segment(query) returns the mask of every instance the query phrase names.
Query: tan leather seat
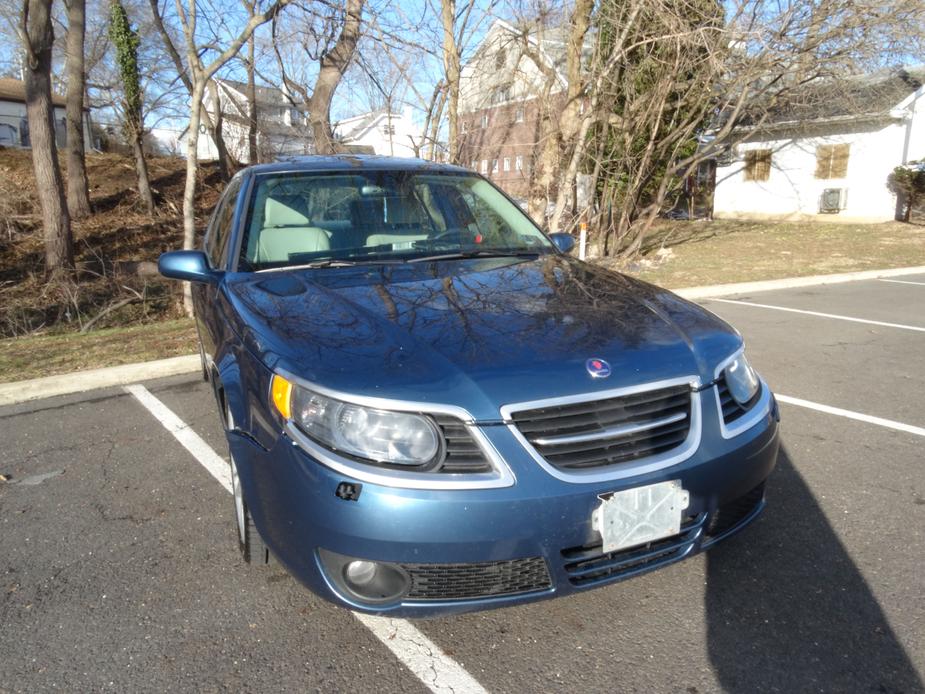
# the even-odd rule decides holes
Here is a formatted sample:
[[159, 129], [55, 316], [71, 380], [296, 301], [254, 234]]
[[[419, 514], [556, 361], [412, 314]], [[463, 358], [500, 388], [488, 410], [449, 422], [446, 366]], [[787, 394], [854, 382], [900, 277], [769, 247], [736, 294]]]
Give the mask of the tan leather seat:
[[330, 236], [323, 228], [311, 226], [301, 199], [297, 196], [267, 197], [264, 210], [264, 225], [259, 234], [256, 251], [256, 261], [262, 263], [288, 262], [293, 254], [318, 252], [330, 250]]

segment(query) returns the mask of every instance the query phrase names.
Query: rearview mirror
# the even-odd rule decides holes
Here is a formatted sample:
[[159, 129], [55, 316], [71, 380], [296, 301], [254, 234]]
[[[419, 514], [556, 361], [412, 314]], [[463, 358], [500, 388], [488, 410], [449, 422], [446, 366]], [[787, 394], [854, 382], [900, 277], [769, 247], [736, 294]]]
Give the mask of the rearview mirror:
[[575, 247], [575, 239], [569, 234], [559, 232], [561, 233], [553, 233], [549, 235], [550, 239], [559, 250], [561, 253], [568, 253]]
[[217, 283], [221, 277], [223, 273], [211, 268], [207, 257], [202, 251], [188, 250], [183, 250], [163, 253], [158, 259], [158, 270], [162, 276], [173, 279], [204, 283]]

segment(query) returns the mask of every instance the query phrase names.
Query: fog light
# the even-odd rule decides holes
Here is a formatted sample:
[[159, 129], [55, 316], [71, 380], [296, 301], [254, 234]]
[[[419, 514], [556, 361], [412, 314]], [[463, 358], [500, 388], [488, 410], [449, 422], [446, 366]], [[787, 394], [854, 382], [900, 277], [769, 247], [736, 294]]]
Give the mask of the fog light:
[[381, 604], [397, 602], [406, 594], [410, 586], [410, 579], [405, 571], [398, 565], [389, 563], [358, 559], [319, 548], [319, 555], [326, 574], [339, 590], [348, 597], [362, 603]]
[[372, 582], [377, 572], [377, 565], [373, 562], [359, 560], [352, 561], [346, 565], [345, 572], [346, 579], [351, 585], [358, 586], [365, 586]]

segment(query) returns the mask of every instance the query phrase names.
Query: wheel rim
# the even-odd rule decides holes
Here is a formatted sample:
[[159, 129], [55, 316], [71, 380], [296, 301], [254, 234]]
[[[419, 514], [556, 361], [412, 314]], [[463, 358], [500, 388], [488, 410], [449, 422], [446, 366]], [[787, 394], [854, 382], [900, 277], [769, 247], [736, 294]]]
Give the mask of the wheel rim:
[[[238, 473], [234, 459], [229, 450], [230, 465], [232, 486], [235, 508], [236, 522], [240, 545], [243, 551], [247, 540], [246, 535], [245, 508], [242, 490]], [[229, 431], [234, 430], [233, 416], [229, 407], [226, 410], [226, 426]]]
[[245, 531], [245, 518], [244, 501], [239, 478], [236, 467], [232, 459], [231, 468], [232, 483], [236, 517], [236, 522], [238, 530], [239, 540], [243, 548], [246, 542]]

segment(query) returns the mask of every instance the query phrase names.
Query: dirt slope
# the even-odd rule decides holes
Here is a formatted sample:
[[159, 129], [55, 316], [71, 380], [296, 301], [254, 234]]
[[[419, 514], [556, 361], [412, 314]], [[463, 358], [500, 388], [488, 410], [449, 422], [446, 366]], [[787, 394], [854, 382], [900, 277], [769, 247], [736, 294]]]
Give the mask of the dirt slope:
[[[150, 157], [149, 166], [158, 209], [153, 219], [143, 212], [137, 198], [133, 160], [118, 154], [92, 154], [87, 159], [93, 215], [73, 223], [75, 250], [79, 270], [76, 282], [46, 282], [44, 275], [42, 234], [30, 151], [0, 148], [0, 336], [13, 336], [39, 332], [66, 332], [78, 330], [89, 322], [96, 328], [146, 323], [179, 315], [177, 287], [157, 277], [154, 264], [160, 252], [179, 247], [182, 239], [181, 208], [186, 163], [179, 158]], [[200, 180], [198, 218], [201, 229], [216, 202], [222, 186], [215, 165], [204, 165]]]

